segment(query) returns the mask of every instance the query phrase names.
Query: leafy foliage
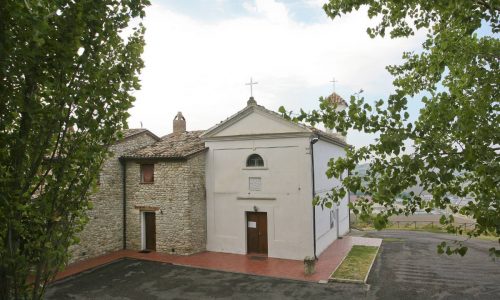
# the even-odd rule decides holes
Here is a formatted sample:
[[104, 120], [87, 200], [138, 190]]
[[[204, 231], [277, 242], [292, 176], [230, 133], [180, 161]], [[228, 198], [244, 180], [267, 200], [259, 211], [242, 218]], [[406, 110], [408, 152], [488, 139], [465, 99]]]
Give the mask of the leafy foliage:
[[147, 0], [128, 0], [76, 1], [62, 0], [40, 1], [28, 0], [20, 1], [0, 1], [0, 221], [0, 299], [42, 297], [45, 287], [67, 260], [69, 246], [77, 241], [75, 235], [82, 227], [86, 219], [85, 211], [91, 207], [87, 197], [103, 160], [107, 154], [107, 146], [119, 137], [117, 133], [126, 126], [127, 112], [135, 99], [129, 92], [139, 88], [138, 73], [144, 64], [140, 57], [144, 44], [144, 27], [140, 24], [132, 29], [128, 28], [130, 20], [144, 18], [144, 7], [149, 4]]
[[[379, 135], [375, 142], [369, 146], [347, 149], [347, 157], [330, 161], [327, 176], [338, 177], [347, 170], [353, 175], [342, 180], [342, 186], [334, 189], [324, 199], [315, 199], [315, 203], [323, 205], [337, 201], [348, 191], [362, 193], [371, 197], [371, 201], [363, 199], [355, 205], [351, 204], [352, 211], [368, 218], [372, 214], [371, 205], [375, 203], [384, 205], [388, 211], [378, 214], [374, 223], [378, 229], [385, 227], [389, 215], [400, 214], [410, 215], [420, 208], [430, 212], [433, 208], [445, 209], [476, 219], [476, 228], [468, 234], [473, 237], [483, 233], [500, 234], [500, 145], [499, 61], [500, 45], [498, 38], [500, 5], [498, 1], [474, 0], [451, 1], [415, 0], [404, 1], [386, 0], [375, 1], [365, 0], [331, 0], [323, 8], [332, 19], [367, 5], [369, 18], [380, 16], [380, 23], [366, 31], [372, 37], [383, 36], [389, 31], [391, 38], [402, 38], [410, 36], [418, 29], [426, 30], [427, 36], [420, 53], [408, 52], [403, 54], [404, 61], [402, 65], [386, 67], [394, 79], [395, 91], [385, 101], [381, 99], [370, 105], [361, 95], [352, 96], [347, 111], [336, 112], [335, 107], [321, 97], [320, 110], [300, 114], [296, 119], [314, 124], [321, 122], [343, 134], [352, 129]], [[412, 122], [408, 108], [409, 98], [424, 95], [421, 100], [425, 106]], [[465, 254], [466, 248], [461, 245], [451, 246], [439, 245], [439, 252]], [[430, 201], [423, 199], [420, 194], [405, 191], [418, 184], [433, 197]], [[366, 161], [370, 163], [370, 168], [366, 175], [352, 173], [356, 165]], [[461, 232], [460, 228], [453, 225], [453, 215], [442, 219], [449, 232]], [[451, 196], [466, 197], [473, 199], [461, 207], [450, 202]], [[403, 208], [395, 204], [395, 197], [403, 197]], [[478, 30], [490, 32], [483, 36], [478, 35]], [[500, 254], [498, 250], [492, 249], [491, 253], [496, 256]], [[409, 143], [414, 149], [405, 149]]]

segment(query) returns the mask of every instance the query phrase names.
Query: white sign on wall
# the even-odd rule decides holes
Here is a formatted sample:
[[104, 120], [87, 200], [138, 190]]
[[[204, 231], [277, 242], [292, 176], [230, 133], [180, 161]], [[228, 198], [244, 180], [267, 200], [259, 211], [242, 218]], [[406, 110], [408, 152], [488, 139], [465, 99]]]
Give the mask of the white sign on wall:
[[261, 189], [261, 177], [249, 177], [249, 190], [252, 191], [260, 191]]

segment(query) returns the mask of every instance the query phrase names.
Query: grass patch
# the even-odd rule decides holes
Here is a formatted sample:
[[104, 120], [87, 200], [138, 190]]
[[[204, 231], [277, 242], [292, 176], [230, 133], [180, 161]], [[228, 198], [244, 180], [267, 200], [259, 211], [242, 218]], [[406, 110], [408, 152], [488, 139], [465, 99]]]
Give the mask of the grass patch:
[[378, 249], [378, 247], [372, 246], [368, 246], [354, 245], [347, 256], [342, 263], [332, 275], [332, 277], [336, 279], [340, 279], [355, 280], [364, 281], [365, 278], [374, 259]]

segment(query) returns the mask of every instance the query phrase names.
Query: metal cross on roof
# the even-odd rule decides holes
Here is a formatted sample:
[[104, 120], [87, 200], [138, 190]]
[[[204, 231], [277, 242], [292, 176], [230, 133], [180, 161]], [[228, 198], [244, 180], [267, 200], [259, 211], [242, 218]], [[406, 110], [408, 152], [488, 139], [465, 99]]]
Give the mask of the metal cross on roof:
[[328, 82], [332, 82], [333, 88], [333, 93], [335, 93], [335, 83], [338, 82], [333, 76], [333, 80]]
[[258, 84], [258, 82], [253, 82], [252, 77], [251, 78], [249, 83], [245, 83], [245, 85], [250, 85], [251, 97], [253, 97], [253, 85]]

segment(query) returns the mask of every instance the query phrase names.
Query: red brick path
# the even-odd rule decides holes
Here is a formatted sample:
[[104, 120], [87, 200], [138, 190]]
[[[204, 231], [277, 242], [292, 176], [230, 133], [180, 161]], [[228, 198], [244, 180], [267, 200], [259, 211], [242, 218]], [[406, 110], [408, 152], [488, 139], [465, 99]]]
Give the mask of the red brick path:
[[98, 257], [70, 265], [56, 276], [57, 280], [103, 265], [122, 258], [130, 258], [169, 263], [179, 265], [224, 271], [291, 279], [316, 282], [320, 280], [327, 280], [332, 272], [341, 262], [351, 248], [352, 244], [351, 237], [347, 236], [342, 239], [337, 240], [331, 245], [320, 255], [316, 265], [316, 272], [308, 276], [304, 275], [304, 268], [303, 261], [273, 258], [266, 257], [257, 259], [250, 255], [244, 255], [214, 252], [204, 252], [187, 256], [171, 255], [157, 252], [147, 253], [140, 253], [136, 251], [128, 250], [122, 250]]

